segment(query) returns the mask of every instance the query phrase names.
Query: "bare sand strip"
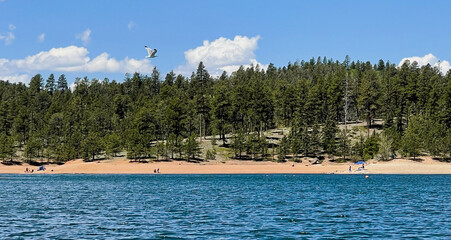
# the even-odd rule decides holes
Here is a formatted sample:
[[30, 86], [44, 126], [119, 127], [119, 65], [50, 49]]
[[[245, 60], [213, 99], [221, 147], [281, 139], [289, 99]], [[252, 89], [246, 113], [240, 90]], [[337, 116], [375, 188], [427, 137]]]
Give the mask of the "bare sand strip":
[[[160, 173], [165, 174], [332, 174], [436, 174], [451, 174], [451, 163], [440, 162], [433, 160], [429, 157], [425, 157], [421, 162], [403, 159], [398, 159], [386, 162], [369, 161], [365, 166], [365, 170], [358, 170], [359, 165], [354, 165], [350, 163], [334, 163], [326, 161], [321, 164], [313, 165], [305, 161], [301, 163], [286, 162], [286, 163], [246, 161], [229, 160], [225, 162], [215, 161], [196, 163], [191, 163], [183, 161], [136, 163], [123, 158], [93, 162], [85, 162], [81, 160], [76, 160], [70, 161], [63, 165], [46, 165], [46, 171], [36, 171], [38, 167], [26, 164], [9, 166], [0, 164], [0, 174], [11, 173], [11, 174], [24, 173], [26, 168], [35, 170], [33, 174], [139, 174], [154, 174], [154, 170], [159, 169]], [[353, 169], [349, 173], [349, 165]]]

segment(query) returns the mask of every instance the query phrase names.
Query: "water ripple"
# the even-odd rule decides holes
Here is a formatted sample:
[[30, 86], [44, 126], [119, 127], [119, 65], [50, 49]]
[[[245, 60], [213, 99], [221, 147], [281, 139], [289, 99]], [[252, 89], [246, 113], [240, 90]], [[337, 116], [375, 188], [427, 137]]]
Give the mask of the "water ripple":
[[299, 239], [374, 238], [378, 239], [395, 238], [445, 239], [451, 235], [451, 201], [451, 175], [374, 175], [369, 180], [358, 175], [156, 175], [5, 175], [0, 178], [0, 239], [204, 239]]

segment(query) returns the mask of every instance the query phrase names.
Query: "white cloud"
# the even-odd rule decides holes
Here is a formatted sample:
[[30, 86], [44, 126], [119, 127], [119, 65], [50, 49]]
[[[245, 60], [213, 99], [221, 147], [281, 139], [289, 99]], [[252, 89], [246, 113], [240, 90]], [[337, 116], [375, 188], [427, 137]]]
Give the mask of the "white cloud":
[[2, 39], [5, 43], [5, 45], [9, 45], [15, 40], [15, 36], [13, 32], [11, 32], [17, 28], [12, 24], [9, 24], [8, 29], [9, 27], [10, 32], [9, 32], [5, 34], [0, 34], [0, 42]]
[[16, 83], [20, 82], [28, 84], [30, 82], [31, 78], [28, 74], [15, 74], [17, 75], [4, 76], [0, 76], [0, 80], [7, 81], [9, 81], [11, 83]]
[[175, 71], [184, 74], [189, 74], [193, 71], [195, 71], [200, 61], [202, 61], [211, 75], [218, 76], [224, 71], [230, 73], [237, 70], [241, 65], [248, 67], [252, 65], [260, 65], [263, 69], [265, 66], [261, 64], [256, 60], [254, 51], [257, 49], [257, 44], [260, 36], [249, 38], [246, 36], [235, 36], [234, 40], [221, 37], [211, 42], [207, 40], [204, 41], [202, 46], [187, 50], [185, 53], [186, 64], [178, 67]]
[[437, 68], [438, 66], [443, 75], [445, 75], [451, 68], [450, 62], [445, 60], [443, 61], [441, 61], [440, 64], [437, 64]]
[[38, 36], [37, 38], [38, 42], [43, 42], [45, 39], [45, 33], [43, 33], [39, 35]]
[[216, 74], [217, 76], [223, 73], [221, 72], [224, 71], [225, 71], [230, 74], [231, 73], [237, 71], [242, 65], [246, 70], [246, 68], [255, 67], [258, 65], [260, 68], [266, 70], [269, 65], [270, 64], [264, 64], [260, 63], [255, 59], [250, 59], [250, 63], [248, 64], [234, 65], [230, 65], [219, 68], [219, 70], [221, 70], [219, 74]]
[[83, 45], [87, 46], [89, 43], [91, 39], [90, 37], [91, 31], [92, 30], [88, 29], [83, 32], [78, 34], [77, 34], [76, 38], [81, 40], [83, 43]]
[[4, 40], [5, 41], [5, 45], [9, 45], [15, 40], [15, 36], [12, 32], [8, 32], [8, 33], [4, 35], [0, 35], [0, 40]]
[[74, 92], [77, 86], [78, 85], [74, 82], [70, 84], [69, 89], [73, 92]]
[[89, 52], [85, 47], [69, 46], [62, 48], [53, 48], [48, 51], [43, 51], [34, 55], [26, 57], [22, 59], [12, 59], [12, 60], [0, 58], [0, 73], [6, 77], [0, 78], [4, 80], [19, 79], [23, 82], [27, 82], [22, 78], [18, 77], [27, 74], [33, 74], [39, 71], [77, 72], [90, 73], [95, 72], [128, 73], [139, 72], [145, 74], [151, 74], [153, 67], [148, 59], [143, 59], [139, 60], [127, 57], [122, 60], [117, 60], [110, 57], [108, 53], [103, 53], [97, 56], [92, 59], [88, 56]]
[[432, 54], [430, 53], [422, 57], [416, 56], [411, 57], [403, 58], [398, 65], [398, 67], [401, 67], [404, 62], [408, 60], [410, 63], [417, 62], [419, 67], [429, 64], [433, 67], [438, 67], [442, 73], [442, 74], [446, 74], [450, 69], [450, 62], [446, 60], [441, 60]]
[[130, 21], [127, 26], [129, 30], [131, 30], [135, 27], [135, 23], [132, 21]]

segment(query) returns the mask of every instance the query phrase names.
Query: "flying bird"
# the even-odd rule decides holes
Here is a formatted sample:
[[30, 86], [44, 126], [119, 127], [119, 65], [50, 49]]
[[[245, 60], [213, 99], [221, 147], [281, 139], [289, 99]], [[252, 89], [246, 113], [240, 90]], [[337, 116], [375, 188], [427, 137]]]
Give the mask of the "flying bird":
[[157, 50], [158, 49], [152, 49], [147, 46], [144, 46], [146, 49], [148, 53], [148, 57], [147, 55], [146, 58], [154, 58], [158, 56], [156, 56]]

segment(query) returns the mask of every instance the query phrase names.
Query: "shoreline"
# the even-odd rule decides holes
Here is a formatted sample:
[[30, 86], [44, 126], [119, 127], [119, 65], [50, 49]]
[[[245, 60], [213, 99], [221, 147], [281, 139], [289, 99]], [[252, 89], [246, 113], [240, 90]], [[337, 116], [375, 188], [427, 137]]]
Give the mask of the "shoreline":
[[[364, 170], [357, 170], [360, 165], [355, 165], [349, 162], [345, 163], [334, 163], [327, 160], [320, 164], [312, 164], [306, 161], [300, 163], [288, 162], [281, 163], [266, 161], [248, 161], [238, 160], [220, 161], [216, 160], [197, 163], [193, 163], [184, 161], [164, 161], [143, 163], [131, 162], [128, 159], [122, 158], [92, 162], [85, 162], [81, 160], [73, 160], [61, 165], [51, 164], [45, 165], [46, 171], [37, 171], [38, 167], [27, 164], [17, 165], [0, 165], [0, 174], [451, 174], [451, 163], [445, 162], [441, 162], [434, 160], [430, 157], [423, 157], [422, 162], [404, 159], [395, 159], [387, 162], [371, 160], [366, 163]], [[33, 171], [33, 173], [25, 173], [26, 168]], [[154, 173], [158, 168], [160, 173]], [[351, 165], [352, 171], [348, 172]]]

